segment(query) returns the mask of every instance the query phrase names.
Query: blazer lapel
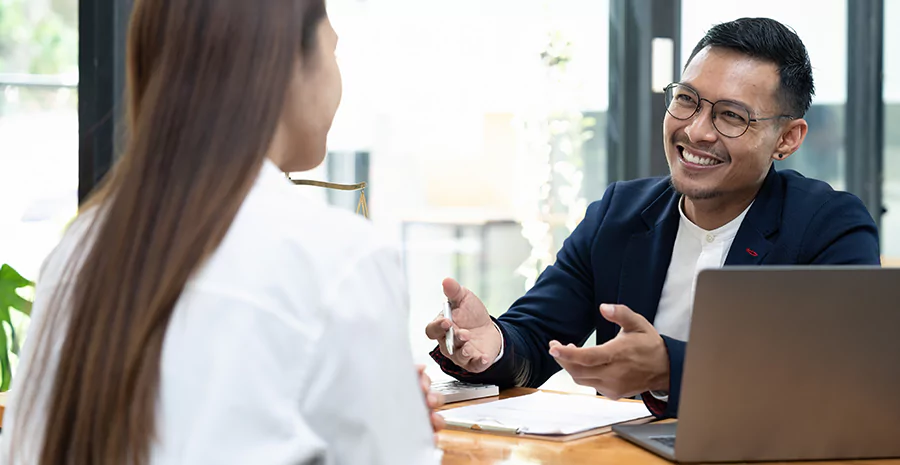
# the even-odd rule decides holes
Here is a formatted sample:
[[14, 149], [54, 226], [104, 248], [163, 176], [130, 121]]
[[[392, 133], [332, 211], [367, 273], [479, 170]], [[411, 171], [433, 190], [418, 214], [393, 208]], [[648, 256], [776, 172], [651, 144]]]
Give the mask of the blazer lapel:
[[626, 305], [652, 322], [655, 316], [671, 258], [679, 223], [678, 202], [679, 196], [671, 186], [652, 203], [641, 214], [647, 229], [633, 234], [626, 245], [619, 286], [619, 303]]
[[[678, 203], [680, 195], [670, 186], [651, 204], [641, 214], [647, 230], [634, 233], [626, 244], [620, 278], [618, 303], [626, 305], [652, 322], [655, 317], [671, 259], [679, 223]], [[781, 221], [784, 194], [780, 179], [773, 166], [770, 170], [754, 202], [739, 228], [725, 262], [725, 266], [761, 264], [773, 246], [771, 239], [778, 231]]]
[[725, 266], [745, 266], [761, 264], [773, 245], [771, 238], [778, 231], [781, 221], [784, 197], [779, 175], [772, 166], [753, 204], [744, 219], [736, 235], [725, 261]]

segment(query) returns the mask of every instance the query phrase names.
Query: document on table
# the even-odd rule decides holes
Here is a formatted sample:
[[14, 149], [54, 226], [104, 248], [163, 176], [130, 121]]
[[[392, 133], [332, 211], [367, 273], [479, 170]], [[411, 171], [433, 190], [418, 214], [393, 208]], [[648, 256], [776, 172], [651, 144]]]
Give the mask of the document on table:
[[652, 416], [642, 402], [613, 401], [598, 397], [539, 392], [528, 395], [491, 402], [451, 409], [439, 412], [450, 426], [488, 431], [536, 435], [570, 435], [648, 418]]

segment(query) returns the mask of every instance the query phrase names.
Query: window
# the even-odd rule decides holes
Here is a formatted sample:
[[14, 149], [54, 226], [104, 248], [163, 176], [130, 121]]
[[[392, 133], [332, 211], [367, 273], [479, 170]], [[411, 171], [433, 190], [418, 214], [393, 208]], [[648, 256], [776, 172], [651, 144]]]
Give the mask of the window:
[[[694, 47], [712, 25], [744, 17], [767, 17], [777, 20], [794, 29], [806, 46], [812, 63], [816, 92], [812, 106], [805, 117], [809, 124], [809, 132], [800, 150], [788, 159], [775, 165], [780, 169], [794, 169], [807, 176], [828, 182], [836, 189], [844, 189], [844, 124], [847, 81], [846, 77], [847, 31], [847, 9], [846, 0], [800, 0], [787, 2], [778, 0], [762, 0], [754, 2], [724, 2], [713, 0], [689, 0], [682, 3], [682, 61], [686, 61]], [[827, 12], [827, 14], [810, 14], [811, 11]]]
[[[605, 131], [608, 85], [608, 1], [584, 0], [463, 0], [439, 3], [404, 0], [368, 2], [332, 0], [329, 15], [340, 37], [338, 53], [344, 79], [344, 98], [328, 143], [334, 155], [368, 152], [369, 206], [374, 225], [402, 241], [411, 303], [410, 335], [417, 361], [426, 363], [433, 344], [424, 337], [424, 326], [441, 310], [441, 279], [453, 276], [482, 297], [492, 314], [500, 315], [523, 293], [538, 269], [554, 257], [559, 246], [584, 213], [587, 201], [597, 199], [606, 185]], [[327, 177], [330, 163], [347, 164], [335, 158], [310, 176]], [[528, 261], [532, 253], [541, 261]]]
[[900, 21], [900, 2], [892, 0], [884, 3], [884, 85], [883, 90], [884, 108], [884, 131], [885, 135], [883, 173], [883, 203], [887, 211], [882, 217], [881, 237], [882, 243], [882, 254], [895, 264], [900, 257], [900, 131], [896, 131], [900, 124], [900, 31], [895, 27], [887, 27]]
[[0, 239], [0, 263], [9, 263], [28, 279], [35, 279], [42, 261], [58, 241], [64, 226], [75, 214], [77, 205], [78, 161], [78, 131], [77, 98], [78, 63], [77, 0], [0, 0]]

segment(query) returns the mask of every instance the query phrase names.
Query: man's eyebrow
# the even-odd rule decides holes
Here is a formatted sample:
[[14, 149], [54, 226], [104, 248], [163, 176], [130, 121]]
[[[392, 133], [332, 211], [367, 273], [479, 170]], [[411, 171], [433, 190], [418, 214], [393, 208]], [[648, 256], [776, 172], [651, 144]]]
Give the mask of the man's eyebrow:
[[[751, 105], [736, 99], [724, 99], [720, 101], [733, 103], [738, 104], [746, 108], [751, 112], [751, 116], [755, 116], [755, 113]], [[693, 86], [689, 82], [683, 81], [679, 81], [678, 84], [689, 88], [698, 94], [697, 95], [702, 97], [701, 93]]]

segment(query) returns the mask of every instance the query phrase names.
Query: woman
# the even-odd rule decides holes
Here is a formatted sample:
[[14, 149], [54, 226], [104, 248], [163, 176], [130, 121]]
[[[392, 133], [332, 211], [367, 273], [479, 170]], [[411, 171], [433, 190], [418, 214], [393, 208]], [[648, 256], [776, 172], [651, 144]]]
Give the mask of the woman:
[[326, 137], [341, 96], [341, 81], [334, 54], [337, 38], [326, 16], [323, 0], [140, 0], [135, 2], [128, 40], [128, 145], [120, 162], [46, 262], [36, 293], [32, 336], [22, 358], [3, 429], [3, 459], [16, 464], [308, 464], [422, 464], [435, 462], [431, 427], [407, 340], [406, 306], [398, 255], [357, 216], [304, 202], [282, 172], [308, 170], [323, 161]]

